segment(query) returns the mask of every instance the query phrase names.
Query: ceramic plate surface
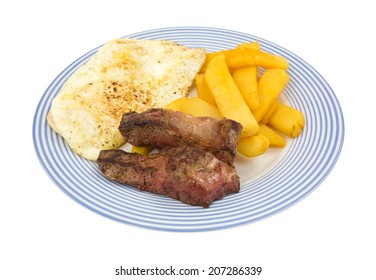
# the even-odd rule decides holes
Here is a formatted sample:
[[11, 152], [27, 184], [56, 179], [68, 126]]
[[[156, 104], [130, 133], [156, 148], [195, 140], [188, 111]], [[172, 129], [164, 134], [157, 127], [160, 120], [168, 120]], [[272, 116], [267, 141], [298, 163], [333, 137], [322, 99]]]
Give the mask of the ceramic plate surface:
[[77, 156], [69, 147], [65, 141], [50, 128], [46, 120], [52, 100], [72, 73], [95, 54], [98, 48], [87, 53], [68, 66], [51, 84], [42, 97], [35, 112], [33, 127], [33, 140], [37, 155], [43, 167], [52, 180], [68, 195], [79, 203], [97, 213], [123, 223], [151, 229], [171, 231], [202, 231], [226, 228], [249, 223], [262, 219], [278, 212], [292, 205], [303, 198], [318, 186], [329, 174], [336, 162], [340, 153], [344, 137], [344, 121], [338, 100], [328, 84], [321, 75], [306, 62], [291, 52], [271, 42], [248, 34], [224, 29], [201, 27], [177, 27], [151, 30], [126, 36], [138, 39], [161, 39], [174, 41], [184, 46], [205, 48], [208, 52], [233, 48], [240, 43], [259, 40], [262, 50], [283, 56], [289, 60], [289, 70], [290, 80], [281, 97], [282, 101], [303, 112], [306, 118], [306, 126], [301, 136], [293, 140], [289, 140], [285, 149], [270, 149], [265, 155], [252, 159], [239, 158], [235, 164], [241, 180], [241, 191], [237, 194], [232, 194], [219, 201], [214, 202], [209, 209], [186, 205], [178, 201], [162, 196], [140, 191], [134, 188], [111, 182], [103, 177], [96, 164]]

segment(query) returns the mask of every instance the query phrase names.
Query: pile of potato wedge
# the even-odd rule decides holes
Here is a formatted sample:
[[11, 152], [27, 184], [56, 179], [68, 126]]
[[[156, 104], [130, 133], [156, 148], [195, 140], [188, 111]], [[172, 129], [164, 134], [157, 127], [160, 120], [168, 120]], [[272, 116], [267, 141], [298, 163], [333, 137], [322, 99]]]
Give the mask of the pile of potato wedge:
[[[179, 111], [199, 117], [207, 116], [219, 119], [224, 118], [232, 119], [242, 124], [243, 128], [238, 145], [238, 152], [247, 157], [255, 157], [263, 154], [271, 147], [282, 147], [286, 145], [285, 137], [295, 138], [300, 135], [305, 124], [305, 119], [303, 113], [279, 101], [279, 97], [289, 81], [288, 68], [288, 61], [283, 57], [262, 51], [258, 42], [240, 43], [236, 48], [207, 54], [205, 62], [195, 80], [197, 91], [197, 97], [180, 98], [167, 105], [164, 109], [169, 109]], [[133, 151], [143, 153], [148, 152], [134, 146]], [[258, 71], [260, 66], [265, 71]]]

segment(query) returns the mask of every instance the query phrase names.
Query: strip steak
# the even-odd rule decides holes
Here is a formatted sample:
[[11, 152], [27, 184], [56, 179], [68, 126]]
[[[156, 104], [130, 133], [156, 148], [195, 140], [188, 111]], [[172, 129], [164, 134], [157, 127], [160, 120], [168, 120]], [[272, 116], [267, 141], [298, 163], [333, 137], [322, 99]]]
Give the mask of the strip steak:
[[130, 185], [138, 189], [168, 196], [188, 204], [202, 206], [206, 208], [214, 201], [222, 198], [226, 195], [232, 193], [239, 192], [240, 185], [239, 178], [234, 167], [216, 158], [211, 152], [202, 150], [196, 147], [190, 146], [181, 146], [164, 148], [159, 153], [146, 155], [142, 155], [135, 153], [129, 153], [122, 150], [101, 150], [98, 160], [99, 167], [106, 177], [121, 183]]
[[181, 146], [185, 145], [196, 146], [202, 149], [210, 151], [221, 160], [231, 164], [235, 161], [238, 140], [242, 129], [241, 124], [229, 119], [218, 120], [210, 117], [197, 117], [172, 110], [168, 110], [157, 108], [148, 110], [142, 113], [131, 112], [123, 114], [119, 129], [124, 138], [131, 144], [137, 146], [150, 146], [154, 148], [173, 147]]

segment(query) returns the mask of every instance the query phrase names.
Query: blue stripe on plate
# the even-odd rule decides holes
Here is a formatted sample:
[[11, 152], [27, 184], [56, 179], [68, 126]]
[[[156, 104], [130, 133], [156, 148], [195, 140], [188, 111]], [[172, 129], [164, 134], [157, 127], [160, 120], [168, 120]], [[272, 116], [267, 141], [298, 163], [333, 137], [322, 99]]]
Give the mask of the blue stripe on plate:
[[[43, 95], [36, 109], [33, 125], [33, 141], [38, 158], [46, 172], [55, 184], [74, 200], [93, 211], [114, 220], [131, 225], [152, 229], [171, 231], [202, 231], [226, 228], [253, 222], [277, 213], [299, 201], [317, 187], [331, 171], [340, 154], [344, 138], [344, 120], [338, 100], [329, 85], [319, 73], [301, 58], [287, 50], [269, 41], [245, 33], [224, 29], [204, 27], [174, 27], [144, 31], [125, 36], [138, 39], [170, 40], [182, 45], [205, 48], [209, 52], [232, 48], [240, 43], [250, 41], [259, 41], [263, 50], [286, 57], [290, 64], [289, 71], [290, 81], [281, 98], [288, 104], [304, 112], [306, 119], [306, 126], [301, 136], [291, 141], [274, 163], [255, 178], [242, 183], [241, 193], [226, 196], [223, 200], [214, 202], [209, 209], [187, 205], [166, 197], [145, 192], [107, 180], [100, 172], [96, 164], [81, 158], [71, 151], [67, 143], [48, 126], [46, 119], [52, 101], [70, 75], [96, 53], [99, 47], [90, 51], [72, 63], [52, 82]], [[249, 167], [258, 163], [254, 161]]]

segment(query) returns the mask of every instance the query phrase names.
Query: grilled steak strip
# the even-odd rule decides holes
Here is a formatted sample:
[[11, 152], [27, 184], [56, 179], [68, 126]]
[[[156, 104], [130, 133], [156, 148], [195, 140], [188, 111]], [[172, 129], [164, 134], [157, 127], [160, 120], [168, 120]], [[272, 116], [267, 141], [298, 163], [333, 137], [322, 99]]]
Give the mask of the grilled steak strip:
[[98, 160], [99, 167], [106, 177], [121, 183], [130, 185], [144, 191], [165, 195], [191, 205], [195, 205], [202, 206], [206, 208], [215, 200], [222, 199], [225, 195], [239, 191], [240, 185], [239, 178], [234, 167], [223, 162], [218, 159], [211, 153], [192, 146], [166, 147], [156, 154], [142, 155], [135, 153], [128, 153], [122, 150], [101, 150]]
[[225, 119], [219, 120], [207, 117], [196, 117], [176, 111], [160, 109], [151, 109], [141, 113], [131, 112], [123, 114], [119, 129], [126, 141], [135, 146], [150, 146], [154, 148], [159, 148], [171, 146], [175, 147], [185, 145], [196, 146], [202, 149], [210, 151], [221, 160], [233, 165], [236, 154], [238, 139], [240, 135], [242, 128], [241, 124], [229, 119]]

